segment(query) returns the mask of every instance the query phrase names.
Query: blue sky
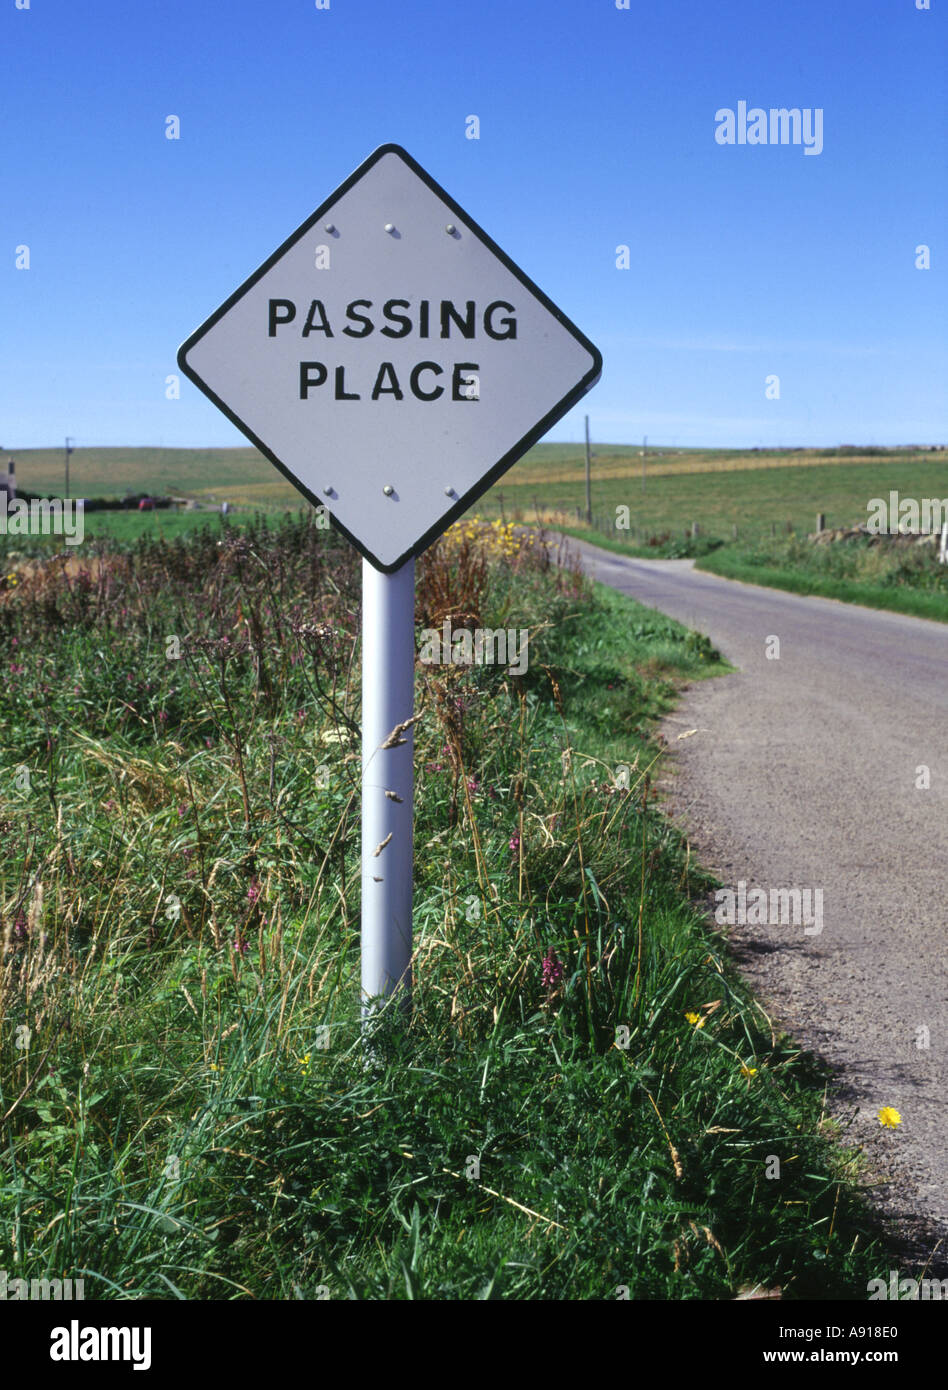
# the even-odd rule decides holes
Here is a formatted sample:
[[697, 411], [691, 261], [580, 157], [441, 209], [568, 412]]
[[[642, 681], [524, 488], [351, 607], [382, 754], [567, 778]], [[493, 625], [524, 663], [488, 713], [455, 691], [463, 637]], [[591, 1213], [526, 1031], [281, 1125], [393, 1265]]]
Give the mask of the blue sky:
[[[400, 142], [603, 351], [602, 381], [548, 437], [579, 440], [587, 410], [596, 441], [724, 445], [948, 442], [948, 85], [946, 0], [920, 12], [914, 0], [737, 0], [635, 0], [623, 11], [611, 0], [331, 0], [327, 11], [310, 0], [154, 0], [147, 5], [115, 0], [2, 1], [0, 316], [4, 347], [0, 392], [0, 445], [9, 450], [76, 440], [77, 445], [237, 445], [244, 437], [184, 378], [178, 401], [164, 396], [178, 346], [379, 143]], [[808, 156], [801, 145], [721, 145], [715, 141], [716, 111], [751, 106], [823, 109], [823, 152]], [[931, 269], [915, 269], [917, 245], [931, 246]], [[181, 139], [166, 140], [166, 116], [180, 117]], [[480, 117], [480, 139], [465, 138], [468, 115]], [[616, 246], [629, 246], [629, 270], [616, 269]], [[16, 269], [16, 247], [29, 246], [30, 269]], [[765, 379], [779, 376], [780, 399], [766, 399]]]

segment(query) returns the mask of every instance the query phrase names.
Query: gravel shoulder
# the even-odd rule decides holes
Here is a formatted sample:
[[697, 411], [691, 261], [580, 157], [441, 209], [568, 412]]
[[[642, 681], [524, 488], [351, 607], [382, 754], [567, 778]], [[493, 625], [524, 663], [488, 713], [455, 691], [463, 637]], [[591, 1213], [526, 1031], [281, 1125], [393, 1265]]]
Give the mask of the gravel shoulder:
[[[664, 784], [672, 816], [683, 826], [700, 861], [728, 888], [823, 889], [823, 928], [817, 934], [792, 925], [736, 925], [730, 929], [734, 958], [775, 1022], [830, 1064], [837, 1075], [826, 1106], [845, 1126], [841, 1141], [861, 1146], [869, 1163], [876, 1203], [904, 1241], [906, 1261], [930, 1263], [930, 1277], [948, 1275], [948, 883], [948, 625], [730, 581], [694, 570], [690, 561], [632, 560], [571, 540], [589, 575], [707, 634], [737, 671], [690, 686], [663, 731], [671, 750]], [[900, 1111], [902, 1126], [883, 1130], [876, 1116], [883, 1105]], [[767, 658], [774, 637], [779, 638], [779, 658]]]

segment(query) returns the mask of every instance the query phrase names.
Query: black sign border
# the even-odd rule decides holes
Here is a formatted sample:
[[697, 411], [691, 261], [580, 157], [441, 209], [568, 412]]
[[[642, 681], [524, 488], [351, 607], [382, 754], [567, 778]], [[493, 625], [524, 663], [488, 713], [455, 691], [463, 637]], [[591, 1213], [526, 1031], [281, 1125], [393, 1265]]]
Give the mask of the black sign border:
[[[446, 530], [596, 384], [602, 373], [602, 356], [597, 348], [525, 273], [403, 147], [393, 143], [382, 144], [275, 250], [179, 348], [176, 361], [184, 374], [314, 506], [324, 507], [332, 524], [379, 572], [393, 573], [422, 552]], [[323, 500], [315, 496], [189, 366], [186, 355], [216, 323], [263, 277], [291, 246], [328, 212], [335, 202], [353, 187], [379, 160], [390, 153], [397, 156], [460, 218], [497, 258], [592, 357], [592, 366], [576, 385], [506, 453], [498, 460], [475, 486], [459, 499], [446, 515], [394, 563], [384, 564], [374, 555], [335, 517]]]

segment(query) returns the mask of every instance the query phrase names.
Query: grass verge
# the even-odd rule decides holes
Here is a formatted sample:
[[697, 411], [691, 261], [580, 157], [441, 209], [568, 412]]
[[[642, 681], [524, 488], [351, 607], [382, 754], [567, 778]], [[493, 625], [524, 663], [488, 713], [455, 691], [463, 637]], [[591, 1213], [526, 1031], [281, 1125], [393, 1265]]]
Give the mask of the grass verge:
[[528, 628], [531, 663], [521, 678], [489, 665], [418, 666], [414, 1016], [381, 1015], [368, 1049], [360, 1038], [358, 1000], [358, 558], [304, 519], [253, 520], [240, 532], [219, 528], [99, 554], [88, 574], [49, 565], [0, 597], [0, 635], [12, 657], [0, 708], [6, 738], [0, 771], [2, 966], [0, 973], [0, 1210], [11, 1278], [83, 1277], [87, 1298], [732, 1299], [751, 1289], [782, 1289], [784, 1297], [865, 1298], [867, 1281], [890, 1266], [858, 1189], [855, 1153], [831, 1143], [820, 1099], [825, 1076], [772, 1028], [727, 963], [724, 942], [693, 904], [708, 885], [654, 801], [655, 721], [674, 701], [677, 684], [720, 669], [708, 641], [617, 594], [587, 584], [562, 552], [506, 528], [458, 527], [419, 562], [417, 626]]
[[931, 547], [922, 555], [900, 545], [897, 552], [886, 554], [882, 547], [869, 547], [863, 542], [841, 542], [818, 547], [804, 540], [790, 539], [744, 549], [728, 545], [697, 558], [697, 568], [731, 579], [944, 622], [948, 621], [948, 566], [938, 565]]

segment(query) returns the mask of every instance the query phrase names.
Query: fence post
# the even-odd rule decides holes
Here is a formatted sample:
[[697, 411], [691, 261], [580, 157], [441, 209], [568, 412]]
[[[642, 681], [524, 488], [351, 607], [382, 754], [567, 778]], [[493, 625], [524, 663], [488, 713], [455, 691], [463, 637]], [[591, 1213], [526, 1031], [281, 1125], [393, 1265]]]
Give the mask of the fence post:
[[816, 518], [816, 530], [817, 534], [822, 533], [825, 528], [825, 514], [819, 511]]

